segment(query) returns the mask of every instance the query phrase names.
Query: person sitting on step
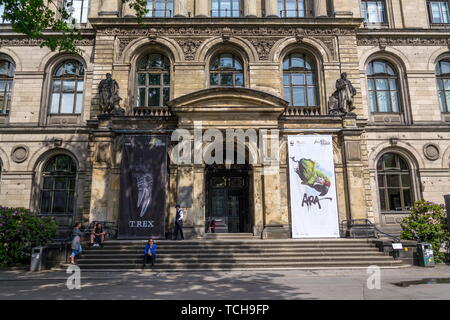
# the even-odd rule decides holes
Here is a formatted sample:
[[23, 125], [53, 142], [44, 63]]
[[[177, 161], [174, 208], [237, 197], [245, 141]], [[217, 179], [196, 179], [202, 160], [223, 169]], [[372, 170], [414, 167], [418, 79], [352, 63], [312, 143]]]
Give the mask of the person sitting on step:
[[99, 223], [98, 222], [95, 226], [95, 227], [90, 236], [90, 241], [89, 246], [99, 246], [103, 247], [103, 245], [105, 238], [105, 233], [101, 224]]
[[156, 255], [157, 245], [155, 244], [153, 239], [149, 239], [149, 240], [145, 247], [144, 252], [144, 259], [143, 268], [145, 268], [148, 261], [149, 258], [151, 262], [151, 267], [153, 268], [155, 264], [156, 260]]

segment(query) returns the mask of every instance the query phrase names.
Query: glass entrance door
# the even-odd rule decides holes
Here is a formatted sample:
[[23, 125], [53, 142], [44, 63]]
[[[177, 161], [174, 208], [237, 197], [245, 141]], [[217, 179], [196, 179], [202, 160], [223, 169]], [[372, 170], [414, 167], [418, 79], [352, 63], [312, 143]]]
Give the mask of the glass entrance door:
[[248, 179], [248, 170], [228, 170], [224, 169], [210, 168], [207, 172], [206, 194], [207, 198], [207, 204], [206, 223], [212, 220], [216, 220], [216, 233], [229, 233], [250, 232], [249, 204]]

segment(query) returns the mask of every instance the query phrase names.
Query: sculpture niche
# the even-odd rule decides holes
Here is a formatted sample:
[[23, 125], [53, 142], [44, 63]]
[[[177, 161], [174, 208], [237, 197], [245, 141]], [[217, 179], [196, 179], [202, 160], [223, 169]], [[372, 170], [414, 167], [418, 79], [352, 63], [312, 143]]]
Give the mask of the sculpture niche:
[[356, 116], [356, 114], [352, 112], [355, 108], [353, 104], [354, 100], [354, 97], [357, 93], [350, 80], [347, 79], [347, 74], [342, 72], [341, 78], [336, 81], [336, 90], [330, 98], [329, 103], [329, 111], [330, 115], [347, 116]]
[[118, 94], [119, 87], [117, 81], [115, 81], [110, 73], [106, 73], [106, 79], [103, 79], [99, 84], [98, 90], [99, 94], [99, 102], [102, 115], [103, 114], [110, 114], [118, 116], [122, 116], [125, 115], [125, 110], [118, 105], [122, 99]]

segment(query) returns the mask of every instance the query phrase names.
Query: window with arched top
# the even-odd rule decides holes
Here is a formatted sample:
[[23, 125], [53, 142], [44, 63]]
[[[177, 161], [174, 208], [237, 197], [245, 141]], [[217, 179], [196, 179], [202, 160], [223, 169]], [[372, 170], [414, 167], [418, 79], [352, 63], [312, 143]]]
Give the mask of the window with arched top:
[[80, 62], [76, 60], [65, 60], [56, 67], [52, 75], [51, 87], [51, 91], [50, 114], [80, 114], [82, 111], [84, 87], [84, 78], [85, 72], [84, 65]]
[[394, 67], [386, 61], [382, 60], [374, 60], [368, 64], [366, 71], [368, 79], [368, 93], [369, 105], [371, 112], [391, 112], [396, 113], [400, 112], [398, 75]]
[[219, 86], [233, 86], [240, 87], [244, 86], [244, 78], [243, 65], [240, 59], [233, 54], [229, 53], [221, 53], [215, 56], [214, 56], [210, 63], [210, 87]]
[[88, 22], [88, 20], [89, 0], [64, 0], [64, 4], [66, 10], [70, 16], [68, 20], [69, 23], [80, 24], [84, 24]]
[[316, 68], [314, 61], [309, 55], [302, 53], [293, 53], [286, 56], [283, 62], [283, 77], [284, 99], [288, 101], [290, 106], [295, 106], [312, 107], [318, 105], [318, 94]]
[[147, 0], [146, 8], [147, 10], [146, 17], [171, 17], [173, 16], [174, 6], [174, 0]]
[[170, 61], [166, 56], [156, 53], [152, 53], [146, 55], [139, 60], [137, 64], [137, 76], [136, 107], [157, 107], [166, 105], [170, 98]]
[[74, 214], [75, 202], [75, 188], [77, 171], [76, 162], [68, 155], [62, 154], [52, 157], [45, 165], [42, 172], [42, 182], [40, 210], [40, 214], [61, 215]]
[[437, 63], [436, 68], [436, 74], [438, 89], [438, 94], [440, 106], [440, 110], [443, 112], [450, 112], [450, 60], [442, 60]]
[[411, 170], [407, 162], [403, 157], [396, 153], [391, 152], [382, 155], [377, 164], [377, 178], [380, 201], [381, 212], [407, 212], [412, 205], [413, 201], [412, 181]]
[[0, 114], [8, 114], [10, 109], [12, 91], [13, 83], [15, 72], [15, 65], [10, 61], [0, 56]]

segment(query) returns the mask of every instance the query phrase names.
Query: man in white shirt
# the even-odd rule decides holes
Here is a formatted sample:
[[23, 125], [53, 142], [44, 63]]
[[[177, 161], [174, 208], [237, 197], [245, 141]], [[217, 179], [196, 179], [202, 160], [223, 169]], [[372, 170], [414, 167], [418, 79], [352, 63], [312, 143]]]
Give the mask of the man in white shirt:
[[178, 238], [178, 234], [179, 232], [181, 236], [181, 240], [184, 240], [183, 229], [183, 220], [184, 216], [179, 204], [176, 205], [176, 211], [175, 226], [174, 237], [176, 241]]

